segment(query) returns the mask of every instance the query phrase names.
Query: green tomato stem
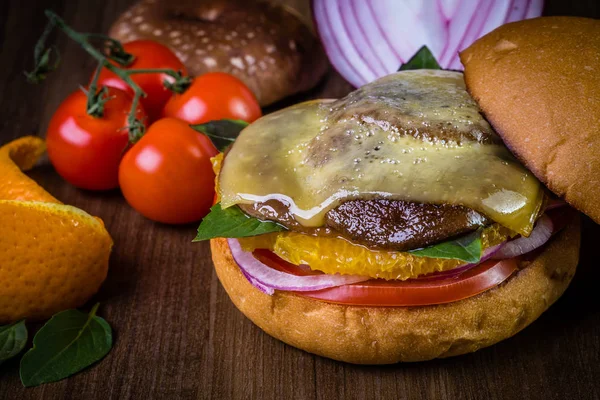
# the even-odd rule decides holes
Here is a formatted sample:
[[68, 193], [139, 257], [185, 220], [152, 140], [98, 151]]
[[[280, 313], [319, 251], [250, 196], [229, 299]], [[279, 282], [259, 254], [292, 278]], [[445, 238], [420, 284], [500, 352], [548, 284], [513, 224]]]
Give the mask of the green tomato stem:
[[188, 89], [192, 82], [192, 78], [188, 76], [183, 76], [180, 71], [175, 71], [171, 69], [132, 69], [125, 71], [130, 75], [148, 73], [163, 73], [175, 79], [172, 83], [167, 80], [163, 80], [163, 85], [169, 90], [175, 93], [180, 94], [184, 92]]
[[140, 97], [146, 97], [146, 93], [142, 90], [136, 82], [131, 79], [129, 72], [112, 64], [107, 61], [107, 57], [89, 43], [87, 34], [83, 34], [76, 31], [71, 28], [57, 15], [50, 10], [46, 10], [45, 14], [54, 25], [81, 46], [84, 50], [98, 61], [101, 66], [106, 68], [112, 72], [128, 84], [134, 90], [134, 96], [131, 109], [128, 118], [128, 128], [130, 141], [135, 142], [143, 135], [143, 125], [136, 117]]
[[104, 105], [109, 99], [106, 87], [102, 87], [99, 92], [97, 83], [100, 75], [100, 73], [103, 68], [103, 63], [99, 63], [97, 68], [95, 72], [91, 83], [88, 90], [82, 89], [87, 95], [87, 114], [94, 117], [98, 118], [102, 118], [104, 114]]
[[117, 63], [122, 67], [126, 67], [132, 64], [135, 60], [135, 56], [132, 54], [126, 52], [122, 44], [117, 40], [106, 35], [95, 33], [85, 33], [86, 39], [95, 39], [100, 40], [104, 42], [108, 42], [109, 44], [107, 57]]

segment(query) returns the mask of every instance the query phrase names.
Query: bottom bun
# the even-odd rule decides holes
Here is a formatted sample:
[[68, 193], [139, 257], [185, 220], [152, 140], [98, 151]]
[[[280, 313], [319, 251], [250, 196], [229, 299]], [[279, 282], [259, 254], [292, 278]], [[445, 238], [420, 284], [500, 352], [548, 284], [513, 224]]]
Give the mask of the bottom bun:
[[447, 304], [416, 307], [378, 307], [338, 305], [307, 298], [290, 292], [276, 291], [272, 297], [256, 289], [242, 274], [231, 254], [226, 239], [211, 239], [213, 259], [218, 277], [236, 307], [268, 334], [288, 344], [312, 353], [345, 362], [361, 364], [387, 364], [399, 362], [420, 361], [469, 353], [496, 343], [517, 333], [536, 319], [562, 295], [574, 275], [578, 261], [580, 241], [580, 226], [578, 218], [553, 239], [533, 261], [520, 263], [521, 270], [499, 286], [471, 298]]

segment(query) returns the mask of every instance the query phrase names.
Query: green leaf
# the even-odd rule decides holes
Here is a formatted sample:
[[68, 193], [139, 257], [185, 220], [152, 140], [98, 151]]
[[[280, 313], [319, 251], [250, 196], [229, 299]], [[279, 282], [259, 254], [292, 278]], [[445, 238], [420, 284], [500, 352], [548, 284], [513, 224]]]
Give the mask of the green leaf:
[[219, 202], [212, 207], [210, 212], [202, 221], [198, 229], [197, 237], [192, 241], [196, 242], [216, 238], [234, 238], [254, 236], [274, 232], [285, 230], [284, 227], [274, 222], [264, 221], [248, 216], [237, 206], [231, 206], [223, 210]]
[[88, 315], [77, 310], [69, 310], [61, 312], [55, 315], [38, 331], [33, 340], [33, 347], [21, 358], [20, 375], [23, 385], [27, 387], [35, 386], [45, 383], [61, 380], [78, 372], [104, 357], [112, 347], [112, 329], [105, 320], [95, 315], [98, 307], [97, 303]]
[[406, 63], [400, 66], [399, 71], [411, 70], [422, 69], [427, 69], [440, 70], [442, 69], [433, 55], [429, 49], [425, 45], [419, 49], [411, 59]]
[[245, 127], [249, 125], [247, 122], [240, 120], [223, 119], [212, 121], [202, 124], [191, 125], [191, 127], [199, 132], [204, 134], [210, 138], [219, 151], [223, 151], [228, 146], [235, 141], [239, 134]]
[[28, 335], [24, 320], [8, 325], [0, 326], [0, 364], [5, 361], [19, 354], [26, 344]]
[[459, 238], [420, 249], [409, 251], [416, 256], [424, 257], [450, 259], [456, 259], [465, 261], [469, 263], [476, 263], [480, 260], [482, 251], [481, 230], [479, 230]]

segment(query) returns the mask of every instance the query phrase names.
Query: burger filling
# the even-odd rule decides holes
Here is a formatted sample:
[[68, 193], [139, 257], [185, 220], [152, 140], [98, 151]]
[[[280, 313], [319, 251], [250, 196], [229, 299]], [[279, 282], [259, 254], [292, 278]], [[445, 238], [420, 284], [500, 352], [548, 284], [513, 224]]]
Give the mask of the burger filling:
[[218, 196], [222, 210], [237, 208], [248, 217], [277, 224], [281, 228], [269, 233], [235, 236], [244, 252], [269, 251], [285, 262], [327, 274], [354, 275], [387, 280], [406, 280], [437, 272], [463, 268], [478, 263], [481, 258], [512, 238], [530, 236], [543, 207], [544, 191], [538, 180], [512, 156], [480, 113], [478, 106], [466, 91], [461, 73], [420, 70], [393, 74], [366, 85], [340, 100], [320, 100], [303, 103], [266, 116], [244, 129], [225, 157], [221, 156], [216, 160]]

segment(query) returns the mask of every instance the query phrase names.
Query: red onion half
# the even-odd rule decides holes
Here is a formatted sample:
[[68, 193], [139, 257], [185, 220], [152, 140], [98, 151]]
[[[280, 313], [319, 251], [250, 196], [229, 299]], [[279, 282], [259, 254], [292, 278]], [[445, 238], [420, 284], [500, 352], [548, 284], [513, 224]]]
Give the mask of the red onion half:
[[345, 285], [369, 280], [371, 278], [361, 276], [330, 274], [298, 276], [275, 270], [255, 258], [252, 253], [242, 250], [238, 240], [234, 239], [227, 239], [232, 254], [234, 259], [248, 280], [256, 287], [260, 290], [270, 295], [274, 293], [274, 290], [295, 291], [314, 291], [332, 287]]
[[397, 71], [401, 64], [406, 63], [424, 44], [430, 49], [443, 69], [463, 70], [457, 54], [476, 40], [500, 25], [510, 22], [540, 16], [543, 5], [543, 0], [382, 0], [312, 0], [312, 8], [316, 26], [330, 60], [339, 73], [354, 86], [359, 87], [380, 77]]

